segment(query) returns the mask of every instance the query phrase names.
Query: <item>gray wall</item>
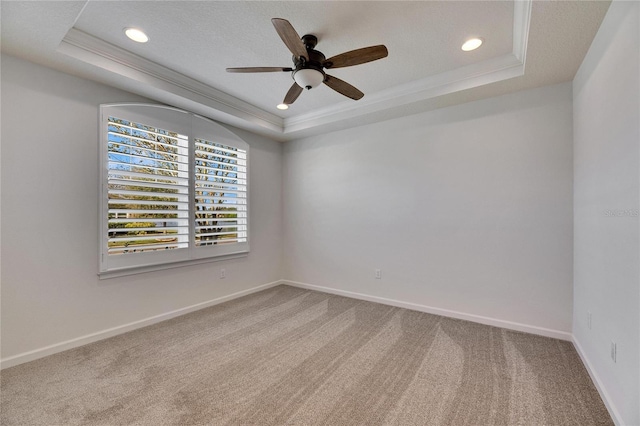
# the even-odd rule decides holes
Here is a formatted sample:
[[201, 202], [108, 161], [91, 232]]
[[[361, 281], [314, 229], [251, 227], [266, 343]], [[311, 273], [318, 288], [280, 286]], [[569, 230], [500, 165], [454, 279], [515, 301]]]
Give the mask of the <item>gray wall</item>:
[[[282, 144], [245, 132], [232, 129], [250, 145], [251, 253], [245, 258], [204, 264], [100, 281], [97, 276], [98, 242], [98, 108], [100, 103], [134, 101], [141, 100], [128, 93], [3, 55], [2, 60], [2, 212], [2, 359], [146, 319], [281, 279], [282, 238], [281, 221], [281, 180]], [[221, 267], [226, 269], [226, 279], [218, 279]]]
[[[614, 1], [573, 83], [574, 103], [574, 235], [574, 311], [573, 330], [574, 338], [603, 392], [607, 394], [610, 407], [621, 424], [640, 425], [640, 232], [638, 215], [640, 190], [640, 55], [640, 3]], [[610, 358], [611, 341], [617, 343], [617, 363]], [[591, 311], [592, 322], [589, 330], [587, 317]]]
[[[570, 339], [572, 303], [572, 115], [571, 83], [565, 83], [447, 108], [287, 143], [284, 152], [284, 222], [285, 242], [284, 277], [293, 281], [384, 299], [438, 308], [440, 312], [499, 325], [521, 324], [531, 331], [546, 330]], [[374, 269], [382, 270], [382, 279], [374, 279]]]

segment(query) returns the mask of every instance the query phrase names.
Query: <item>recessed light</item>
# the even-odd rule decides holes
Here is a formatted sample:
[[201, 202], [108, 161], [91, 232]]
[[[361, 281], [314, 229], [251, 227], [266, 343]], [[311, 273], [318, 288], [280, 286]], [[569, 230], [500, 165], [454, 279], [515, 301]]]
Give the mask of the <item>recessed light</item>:
[[126, 28], [125, 31], [126, 36], [132, 40], [136, 42], [142, 43], [146, 43], [149, 39], [149, 37], [141, 30], [134, 28]]
[[276, 106], [276, 108], [280, 110], [286, 110], [290, 107], [286, 104], [282, 103]]
[[482, 45], [483, 41], [482, 39], [478, 38], [473, 38], [464, 42], [464, 43], [461, 48], [464, 51], [470, 51], [474, 50], [478, 48]]

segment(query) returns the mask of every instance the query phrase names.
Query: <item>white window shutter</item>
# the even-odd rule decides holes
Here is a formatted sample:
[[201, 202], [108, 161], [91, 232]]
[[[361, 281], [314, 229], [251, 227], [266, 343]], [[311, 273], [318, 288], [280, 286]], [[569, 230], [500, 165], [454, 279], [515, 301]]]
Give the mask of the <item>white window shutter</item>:
[[232, 133], [216, 123], [189, 113], [164, 106], [131, 104], [133, 105], [101, 105], [102, 120], [101, 145], [101, 231], [100, 272], [125, 271], [160, 265], [166, 265], [248, 252], [248, 145]]
[[246, 242], [247, 217], [246, 150], [200, 139], [195, 139], [195, 246], [208, 246], [216, 244]]
[[188, 200], [189, 186], [188, 142], [187, 136], [123, 119], [109, 116], [108, 121], [108, 175], [107, 179], [108, 191], [108, 254], [113, 255], [182, 248], [187, 248], [189, 239], [189, 204]]

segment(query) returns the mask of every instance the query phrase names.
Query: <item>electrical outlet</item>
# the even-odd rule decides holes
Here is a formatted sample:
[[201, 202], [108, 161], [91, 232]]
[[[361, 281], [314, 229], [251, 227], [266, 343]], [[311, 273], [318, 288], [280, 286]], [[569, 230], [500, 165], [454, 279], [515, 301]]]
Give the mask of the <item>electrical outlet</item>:
[[381, 270], [379, 269], [375, 269], [375, 279], [380, 279], [382, 278], [381, 274]]
[[615, 364], [617, 361], [617, 345], [616, 343], [612, 341], [611, 344], [611, 358]]
[[221, 279], [225, 279], [226, 277], [226, 270], [223, 268], [220, 269], [220, 274], [219, 278]]
[[587, 325], [589, 330], [593, 329], [592, 328], [592, 314], [589, 310], [587, 313]]

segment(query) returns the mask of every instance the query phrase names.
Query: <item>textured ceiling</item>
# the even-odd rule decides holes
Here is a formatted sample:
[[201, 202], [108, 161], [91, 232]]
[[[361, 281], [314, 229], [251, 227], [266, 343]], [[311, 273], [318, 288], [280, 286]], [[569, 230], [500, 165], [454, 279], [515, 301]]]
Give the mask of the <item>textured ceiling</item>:
[[[512, 49], [513, 3], [504, 2], [404, 2], [154, 2], [151, 8], [149, 2], [132, 1], [116, 5], [112, 2], [90, 2], [74, 24], [76, 28], [221, 90], [264, 109], [283, 116], [309, 112], [321, 106], [346, 100], [324, 85], [310, 93], [304, 93], [286, 113], [275, 110], [292, 83], [290, 73], [230, 74], [225, 72], [226, 67], [249, 66], [292, 66], [291, 55], [271, 25], [271, 17], [281, 17], [289, 20], [301, 35], [311, 33], [319, 38], [317, 49], [330, 56], [365, 46], [384, 44], [389, 48], [389, 57], [374, 63], [333, 70], [329, 73], [353, 84], [366, 94], [449, 70], [481, 60], [509, 53]], [[151, 40], [143, 45], [131, 42], [123, 36], [122, 29], [127, 25], [145, 29]], [[480, 50], [466, 54], [460, 50], [460, 44], [470, 35], [481, 35], [488, 41]]]
[[[277, 118], [291, 120], [320, 111], [341, 111], [371, 108], [366, 102], [418, 82], [435, 79], [511, 55], [518, 41], [513, 28], [527, 28], [525, 75], [511, 75], [451, 90], [443, 96], [395, 101], [387, 112], [378, 106], [375, 114], [364, 114], [338, 126], [330, 123], [314, 126], [314, 131], [325, 131], [431, 108], [463, 102], [572, 79], [609, 5], [609, 1], [533, 1], [526, 25], [518, 22], [513, 1], [322, 1], [253, 1], [75, 1], [65, 2], [1, 1], [2, 52], [133, 91], [140, 85], [139, 93], [167, 102], [157, 88], [143, 90], [139, 83], [116, 78], [108, 65], [91, 65], [58, 52], [62, 41], [72, 28], [215, 89]], [[365, 93], [363, 101], [352, 101], [323, 86], [301, 95], [288, 111], [282, 112], [275, 109], [292, 83], [289, 73], [227, 74], [224, 68], [248, 66], [291, 66], [291, 55], [277, 35], [270, 21], [273, 16], [288, 19], [301, 35], [311, 33], [319, 37], [318, 49], [328, 57], [349, 50], [384, 43], [390, 51], [386, 59], [328, 72], [349, 82]], [[124, 38], [124, 27], [140, 27], [150, 35], [150, 43], [136, 44]], [[470, 36], [481, 36], [486, 42], [478, 51], [465, 53], [460, 50], [461, 43]]]

